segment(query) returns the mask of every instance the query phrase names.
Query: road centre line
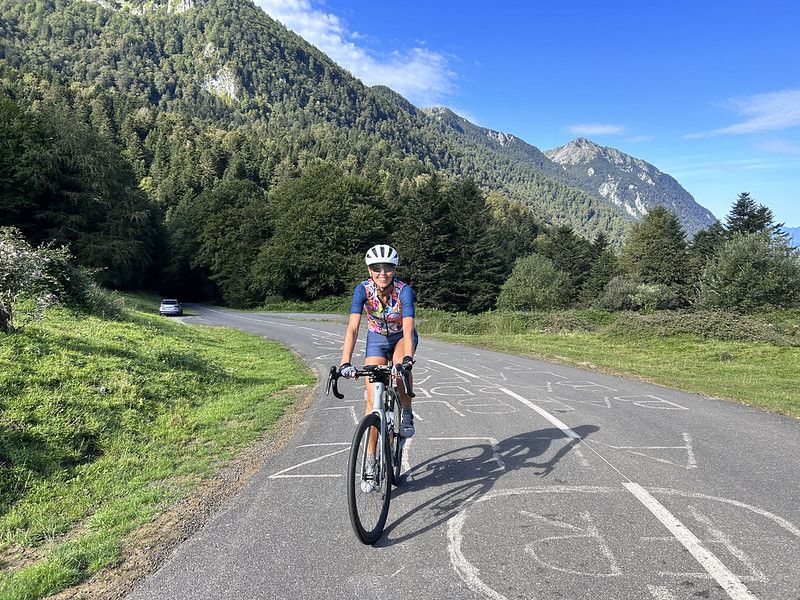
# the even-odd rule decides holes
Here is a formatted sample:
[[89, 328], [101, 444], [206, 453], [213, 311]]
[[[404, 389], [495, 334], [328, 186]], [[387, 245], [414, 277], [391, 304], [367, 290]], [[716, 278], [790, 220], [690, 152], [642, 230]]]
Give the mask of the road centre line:
[[752, 594], [736, 575], [729, 570], [714, 554], [704, 547], [700, 540], [682, 523], [654, 497], [640, 485], [629, 481], [622, 484], [632, 494], [656, 517], [726, 592], [732, 600], [757, 600], [757, 597]]
[[566, 435], [571, 438], [577, 440], [582, 440], [581, 436], [574, 431], [556, 417], [536, 404], [524, 398], [518, 394], [506, 388], [498, 387], [498, 389], [532, 409], [558, 428]]
[[[587, 445], [588, 449], [609, 465], [612, 469], [625, 479], [623, 486], [653, 514], [687, 550], [703, 568], [726, 592], [732, 600], [759, 600], [748, 589], [735, 574], [730, 571], [711, 551], [704, 547], [698, 538], [665, 507], [640, 485], [632, 481], [593, 448]], [[461, 577], [471, 588], [482, 592], [492, 598], [504, 598], [487, 586], [479, 579], [477, 570], [471, 565], [464, 565], [463, 556], [454, 556], [451, 549], [451, 562]], [[514, 398], [546, 419], [571, 438], [583, 443], [581, 436], [543, 408], [512, 391], [488, 382], [506, 394]], [[464, 511], [450, 520], [450, 535], [453, 536], [454, 523], [460, 538], [459, 517], [463, 519]], [[485, 380], [477, 376], [437, 361], [429, 361], [452, 369], [478, 379]]]
[[479, 379], [481, 378], [479, 376], [463, 370], [447, 364], [434, 360], [430, 359], [426, 359], [427, 362], [433, 363], [450, 369], [467, 376], [472, 378]]

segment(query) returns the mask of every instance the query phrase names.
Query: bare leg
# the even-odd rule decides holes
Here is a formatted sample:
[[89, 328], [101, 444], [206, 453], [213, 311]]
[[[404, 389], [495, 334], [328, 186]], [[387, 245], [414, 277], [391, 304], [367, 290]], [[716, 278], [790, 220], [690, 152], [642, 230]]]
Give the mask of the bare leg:
[[[407, 409], [411, 407], [412, 399], [405, 389], [405, 385], [402, 378], [398, 377], [397, 382], [397, 387], [401, 403], [402, 406]], [[403, 352], [401, 348], [402, 344], [398, 343], [394, 350], [393, 363], [397, 365], [401, 365], [403, 358]], [[408, 373], [409, 383], [413, 386], [413, 376], [411, 372]]]

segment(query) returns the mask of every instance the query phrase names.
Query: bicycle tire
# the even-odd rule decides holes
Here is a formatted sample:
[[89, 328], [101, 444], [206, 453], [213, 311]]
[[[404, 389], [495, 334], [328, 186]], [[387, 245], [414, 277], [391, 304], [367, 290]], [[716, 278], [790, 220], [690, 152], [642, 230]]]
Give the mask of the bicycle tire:
[[[356, 535], [363, 543], [369, 545], [373, 544], [380, 538], [386, 523], [391, 496], [390, 471], [386, 442], [380, 435], [380, 417], [372, 412], [363, 418], [356, 429], [351, 446], [347, 477], [347, 490], [348, 508], [351, 524]], [[367, 446], [370, 435], [376, 435], [376, 480], [362, 478], [363, 465], [367, 452]], [[367, 492], [361, 486], [365, 482], [372, 481], [376, 486], [374, 490]]]
[[393, 461], [392, 470], [392, 482], [394, 486], [399, 486], [402, 467], [403, 439], [400, 433], [401, 423], [401, 406], [399, 398], [395, 395], [394, 404], [394, 412], [393, 437], [392, 441], [393, 445], [391, 457]]

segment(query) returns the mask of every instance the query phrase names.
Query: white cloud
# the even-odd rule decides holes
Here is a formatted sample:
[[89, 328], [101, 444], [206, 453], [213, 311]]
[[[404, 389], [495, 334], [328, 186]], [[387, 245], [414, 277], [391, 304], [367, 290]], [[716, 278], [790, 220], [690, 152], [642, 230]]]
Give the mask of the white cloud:
[[626, 132], [626, 127], [618, 125], [608, 124], [577, 124], [565, 127], [564, 129], [568, 132], [574, 135], [619, 135]]
[[687, 178], [725, 174], [770, 171], [793, 171], [800, 168], [800, 160], [788, 158], [780, 161], [762, 157], [747, 158], [724, 160], [715, 160], [711, 157], [694, 156], [696, 157], [685, 157], [683, 162], [671, 164], [662, 164], [662, 170], [668, 173], [674, 177]]
[[800, 147], [798, 144], [788, 140], [780, 139], [769, 139], [756, 144], [757, 148], [763, 151], [784, 154], [800, 154]]
[[685, 139], [694, 139], [731, 134], [747, 134], [786, 129], [800, 125], [800, 90], [785, 90], [787, 91], [765, 93], [747, 97], [729, 100], [727, 104], [733, 112], [738, 113], [744, 120], [729, 126], [705, 132], [691, 133], [684, 135]]
[[389, 56], [377, 56], [366, 48], [353, 43], [364, 38], [363, 34], [350, 32], [338, 16], [315, 9], [310, 0], [256, 0], [257, 4], [268, 14], [323, 51], [336, 62], [368, 85], [386, 85], [410, 100], [414, 104], [422, 106], [441, 104], [454, 89], [455, 74], [448, 66], [448, 60], [444, 55], [422, 47], [415, 47], [408, 50], [392, 52]]

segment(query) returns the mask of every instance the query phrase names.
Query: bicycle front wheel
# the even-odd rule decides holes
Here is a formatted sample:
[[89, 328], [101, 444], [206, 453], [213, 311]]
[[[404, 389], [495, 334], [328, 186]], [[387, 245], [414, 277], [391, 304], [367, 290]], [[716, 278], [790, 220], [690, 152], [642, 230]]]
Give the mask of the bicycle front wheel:
[[352, 442], [348, 466], [347, 489], [348, 506], [351, 523], [358, 538], [365, 544], [373, 544], [378, 540], [383, 531], [387, 519], [390, 500], [389, 468], [386, 440], [380, 435], [380, 418], [376, 413], [372, 413], [365, 416], [358, 425]]

